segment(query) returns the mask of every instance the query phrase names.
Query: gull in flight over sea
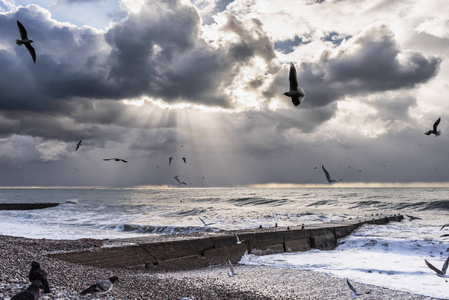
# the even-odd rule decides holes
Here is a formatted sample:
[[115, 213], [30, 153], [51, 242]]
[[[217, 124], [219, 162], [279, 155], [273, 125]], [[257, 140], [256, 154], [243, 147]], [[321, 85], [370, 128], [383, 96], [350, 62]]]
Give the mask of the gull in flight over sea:
[[177, 175], [173, 177], [175, 178], [173, 179], [177, 180], [179, 186], [180, 185], [182, 184], [187, 185], [186, 182], [182, 181], [179, 180], [179, 175]]
[[235, 277], [233, 276], [238, 274], [235, 271], [234, 267], [230, 261], [228, 260], [229, 269], [228, 272], [228, 276], [231, 277]]
[[448, 276], [446, 273], [448, 267], [449, 261], [449, 256], [444, 263], [442, 269], [440, 270], [438, 269], [433, 265], [426, 260], [425, 261], [426, 265], [435, 272], [436, 272], [436, 275], [445, 279], [446, 283], [448, 281], [447, 278], [449, 278], [449, 274]]
[[113, 284], [117, 281], [118, 281], [118, 277], [117, 276], [113, 276], [108, 279], [101, 280], [97, 281], [97, 282], [81, 292], [80, 295], [84, 295], [89, 294], [99, 295], [104, 294], [108, 292], [113, 288]]
[[82, 138], [77, 144], [75, 148], [75, 151], [77, 151], [80, 147], [82, 143]]
[[325, 169], [323, 165], [322, 164], [322, 168], [326, 176], [326, 178], [328, 182], [329, 183], [333, 183], [339, 181], [341, 181], [341, 179], [335, 179], [337, 180], [331, 179], [329, 172]]
[[366, 292], [362, 293], [359, 293], [352, 285], [349, 281], [350, 280], [346, 279], [346, 282], [352, 292], [351, 297], [353, 298], [357, 298], [355, 297], [360, 296], [362, 295], [371, 293], [371, 291]]
[[125, 160], [120, 158], [107, 158], [102, 160], [106, 161], [113, 160], [118, 162], [121, 161], [125, 163], [127, 163], [129, 162]]
[[19, 39], [16, 39], [16, 44], [20, 46], [23, 45], [26, 47], [32, 58], [34, 63], [36, 63], [36, 54], [35, 50], [32, 46], [31, 43], [33, 43], [35, 41], [28, 39], [27, 34], [27, 32], [25, 28], [21, 22], [17, 20], [17, 24], [20, 32], [21, 37], [20, 41]]
[[240, 240], [237, 234], [234, 234], [236, 239], [236, 244], [242, 244], [240, 243], [244, 242], [244, 240]]
[[441, 117], [437, 119], [433, 125], [433, 129], [426, 132], [424, 133], [427, 135], [434, 134], [435, 136], [439, 136], [441, 133], [441, 131], [437, 130], [437, 128], [441, 120]]
[[289, 81], [290, 85], [290, 89], [289, 91], [284, 93], [284, 95], [290, 97], [294, 105], [296, 106], [300, 105], [301, 101], [303, 101], [305, 97], [305, 93], [303, 89], [299, 86], [297, 77], [297, 73], [293, 63], [290, 64]]
[[211, 225], [216, 224], [214, 223], [205, 223], [205, 221], [201, 218], [198, 216], [198, 217], [204, 225], [206, 227], [210, 226]]

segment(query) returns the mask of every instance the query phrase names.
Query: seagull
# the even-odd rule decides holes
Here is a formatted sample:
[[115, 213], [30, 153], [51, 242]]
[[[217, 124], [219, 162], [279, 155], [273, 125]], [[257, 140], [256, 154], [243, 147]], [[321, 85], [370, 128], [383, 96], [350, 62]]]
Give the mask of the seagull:
[[240, 240], [237, 234], [234, 234], [236, 239], [236, 244], [242, 244], [240, 243], [244, 242], [244, 240]]
[[235, 271], [234, 267], [230, 261], [228, 260], [229, 267], [228, 274], [229, 277], [235, 277], [233, 276], [238, 274]]
[[35, 49], [30, 45], [35, 41], [28, 39], [27, 34], [27, 32], [25, 28], [20, 21], [17, 20], [17, 24], [20, 32], [21, 38], [21, 40], [17, 39], [16, 40], [16, 44], [20, 46], [23, 45], [26, 47], [32, 58], [34, 63], [36, 63], [36, 54]]
[[328, 183], [333, 183], [339, 181], [341, 181], [341, 179], [337, 179], [335, 180], [331, 179], [329, 172], [325, 169], [323, 165], [322, 164], [322, 168], [326, 176]]
[[47, 279], [47, 273], [43, 270], [38, 262], [34, 261], [32, 261], [31, 265], [31, 269], [29, 273], [29, 278], [30, 282], [34, 282], [35, 280], [39, 280], [43, 286], [44, 290], [44, 293], [50, 293], [49, 285]]
[[449, 256], [444, 263], [442, 269], [440, 270], [438, 269], [433, 265], [426, 260], [425, 261], [426, 265], [431, 269], [436, 272], [436, 275], [440, 277], [445, 278], [446, 283], [447, 281], [446, 277], [447, 278], [449, 278], [449, 274], [448, 276], [446, 273], [448, 267], [449, 261]]
[[174, 179], [177, 180], [178, 184], [180, 184], [181, 183], [179, 179], [178, 180], [179, 175], [174, 176]]
[[441, 228], [440, 230], [444, 229], [444, 228], [449, 226], [449, 224], [444, 224]]
[[108, 279], [101, 280], [97, 281], [97, 282], [81, 292], [80, 295], [92, 294], [101, 295], [99, 294], [104, 294], [108, 292], [113, 288], [113, 284], [117, 281], [118, 281], [118, 277], [117, 276], [113, 276]]
[[406, 215], [409, 219], [409, 221], [418, 220], [423, 220], [419, 217], [412, 216], [410, 215]]
[[290, 83], [290, 90], [289, 92], [285, 92], [283, 95], [290, 97], [294, 105], [297, 106], [304, 100], [305, 96], [304, 90], [298, 85], [297, 72], [292, 62], [290, 65], [289, 81]]
[[434, 134], [435, 136], [439, 136], [441, 133], [441, 131], [437, 130], [437, 126], [438, 126], [441, 120], [441, 117], [437, 119], [433, 125], [433, 129], [426, 132], [424, 133], [427, 135]]
[[205, 222], [202, 218], [198, 217], [204, 225], [205, 227], [209, 227], [207, 226], [212, 225], [216, 223], [205, 223]]
[[173, 157], [169, 157], [169, 165], [170, 165], [173, 159]]
[[129, 162], [125, 160], [120, 158], [108, 158], [106, 159], [102, 159], [105, 161], [113, 160], [118, 162], [121, 161], [125, 163], [127, 163]]
[[82, 143], [82, 138], [77, 144], [75, 150], [76, 152], [78, 150]]
[[349, 287], [353, 293], [351, 295], [352, 298], [354, 298], [358, 296], [361, 296], [362, 295], [371, 293], [371, 291], [366, 292], [362, 293], [357, 292], [357, 291], [352, 285], [349, 281], [350, 280], [346, 279], [346, 282]]
[[183, 157], [182, 159], [184, 162], [185, 164], [186, 162], [186, 157]]
[[10, 299], [13, 300], [38, 300], [39, 298], [39, 287], [42, 283], [38, 280], [34, 280], [29, 287], [15, 295]]

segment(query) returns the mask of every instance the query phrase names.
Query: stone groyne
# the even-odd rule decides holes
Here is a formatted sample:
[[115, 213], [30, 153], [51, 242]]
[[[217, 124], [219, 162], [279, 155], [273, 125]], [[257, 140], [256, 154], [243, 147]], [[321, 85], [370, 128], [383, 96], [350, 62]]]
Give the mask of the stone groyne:
[[[73, 263], [102, 267], [144, 267], [156, 271], [168, 271], [192, 269], [227, 263], [228, 260], [234, 263], [238, 262], [246, 251], [256, 255], [263, 255], [286, 252], [306, 251], [312, 249], [330, 250], [336, 248], [338, 239], [346, 236], [363, 224], [375, 224], [382, 225], [394, 221], [403, 221], [403, 215], [396, 215], [392, 216], [374, 216], [338, 222], [315, 224], [307, 224], [303, 226], [277, 227], [260, 228], [231, 231], [205, 232], [201, 233], [169, 236], [148, 237], [112, 240], [104, 240], [102, 247], [76, 252], [54, 253], [48, 255], [56, 258]], [[242, 243], [237, 245], [234, 233], [238, 235]]]
[[42, 209], [52, 207], [59, 205], [59, 203], [0, 203], [0, 210], [27, 210]]

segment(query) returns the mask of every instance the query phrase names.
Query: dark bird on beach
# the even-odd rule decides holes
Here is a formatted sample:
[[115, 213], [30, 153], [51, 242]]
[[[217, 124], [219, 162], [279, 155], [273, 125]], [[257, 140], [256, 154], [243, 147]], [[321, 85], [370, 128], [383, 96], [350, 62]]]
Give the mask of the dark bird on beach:
[[77, 151], [80, 147], [82, 143], [82, 138], [77, 144], [75, 148], [75, 151]]
[[121, 161], [125, 163], [127, 163], [129, 162], [125, 160], [120, 158], [108, 158], [106, 159], [102, 159], [105, 161], [113, 160], [119, 162]]
[[368, 291], [363, 293], [359, 293], [352, 285], [349, 281], [350, 280], [346, 279], [346, 282], [352, 292], [351, 297], [354, 298], [358, 296], [361, 296], [362, 295], [371, 293], [371, 291]]
[[435, 272], [436, 272], [436, 275], [445, 279], [446, 283], [447, 282], [447, 278], [449, 278], [449, 274], [448, 276], [446, 273], [448, 267], [449, 261], [449, 256], [444, 263], [442, 268], [441, 270], [437, 269], [437, 268], [426, 260], [425, 261], [426, 265]]
[[84, 295], [89, 294], [99, 295], [104, 294], [108, 292], [113, 288], [113, 284], [117, 281], [118, 281], [118, 277], [117, 276], [113, 276], [108, 279], [101, 280], [97, 281], [97, 282], [81, 292], [80, 295]]
[[21, 40], [17, 39], [16, 40], [16, 44], [20, 46], [23, 45], [26, 47], [32, 58], [34, 63], [36, 63], [36, 54], [35, 49], [30, 45], [35, 41], [28, 39], [27, 34], [27, 32], [25, 28], [20, 21], [17, 20], [17, 24], [20, 32]]
[[182, 159], [184, 162], [185, 164], [186, 162], [186, 157], [183, 157]]
[[294, 105], [296, 106], [300, 105], [301, 101], [303, 101], [305, 97], [305, 93], [303, 89], [299, 86], [297, 76], [297, 72], [292, 62], [290, 65], [289, 81], [290, 85], [290, 89], [289, 91], [284, 93], [283, 95], [290, 97]]
[[419, 217], [412, 216], [410, 215], [406, 215], [409, 219], [409, 221], [418, 220], [423, 220]]
[[31, 269], [29, 273], [29, 278], [30, 282], [34, 282], [35, 280], [39, 280], [41, 283], [43, 287], [44, 291], [44, 293], [50, 293], [49, 285], [47, 279], [47, 273], [43, 270], [38, 262], [34, 261], [32, 261], [31, 265]]
[[169, 157], [169, 165], [170, 165], [173, 159], [173, 157]]
[[202, 218], [198, 217], [204, 225], [205, 227], [209, 227], [207, 226], [212, 225], [216, 223], [206, 223]]
[[438, 136], [441, 134], [441, 131], [437, 130], [437, 128], [441, 120], [441, 117], [437, 119], [433, 125], [433, 129], [426, 132], [425, 131], [425, 135], [435, 134], [433, 135]]
[[39, 298], [39, 287], [42, 283], [38, 280], [34, 280], [29, 287], [15, 295], [10, 299], [13, 300], [38, 300]]
[[335, 179], [337, 180], [331, 179], [329, 172], [325, 169], [323, 165], [322, 164], [322, 168], [325, 174], [326, 178], [329, 184], [330, 183], [335, 183], [333, 182], [341, 181], [341, 179]]

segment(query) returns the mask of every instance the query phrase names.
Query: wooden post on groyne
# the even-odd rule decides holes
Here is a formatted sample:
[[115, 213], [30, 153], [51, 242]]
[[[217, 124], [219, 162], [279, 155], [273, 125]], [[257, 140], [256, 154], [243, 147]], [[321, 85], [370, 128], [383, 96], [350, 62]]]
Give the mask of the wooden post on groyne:
[[[246, 251], [256, 255], [262, 255], [286, 252], [306, 251], [314, 248], [324, 250], [334, 249], [337, 245], [337, 240], [348, 235], [355, 229], [364, 224], [386, 224], [392, 221], [403, 221], [403, 215], [396, 215], [392, 216], [374, 216], [358, 219], [310, 225], [305, 225], [304, 229], [300, 226], [259, 228], [234, 231], [207, 232], [181, 235], [105, 240], [102, 247], [77, 252], [55, 253], [49, 254], [50, 256], [73, 263], [102, 267], [135, 267], [142, 266], [156, 271], [183, 270], [224, 264], [230, 261], [234, 263], [238, 262]], [[240, 244], [236, 243], [235, 233], [239, 236], [240, 240], [245, 240]]]

